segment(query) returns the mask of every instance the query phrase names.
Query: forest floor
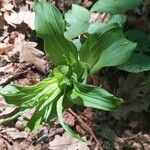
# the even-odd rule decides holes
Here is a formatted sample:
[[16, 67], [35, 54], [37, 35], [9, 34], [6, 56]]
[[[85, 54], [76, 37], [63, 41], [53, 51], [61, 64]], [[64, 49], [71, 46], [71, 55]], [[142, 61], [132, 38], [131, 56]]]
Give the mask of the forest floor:
[[[118, 70], [114, 68], [110, 68], [91, 77], [88, 81], [92, 84], [103, 87], [112, 93], [123, 98], [125, 102], [122, 106], [110, 113], [90, 108], [75, 106], [68, 110], [64, 114], [65, 122], [83, 136], [88, 142], [82, 143], [74, 139], [64, 132], [57, 119], [50, 125], [46, 124], [36, 133], [32, 133], [25, 129], [25, 124], [31, 117], [34, 110], [30, 110], [12, 121], [0, 126], [0, 150], [80, 150], [114, 150], [112, 149], [121, 150], [150, 150], [150, 88], [148, 85], [142, 84], [143, 78], [150, 73], [141, 73], [137, 74], [127, 73]], [[46, 77], [53, 68], [52, 62], [48, 61], [48, 60], [43, 52], [43, 45], [42, 40], [36, 37], [34, 26], [34, 19], [33, 2], [29, 0], [12, 0], [4, 1], [0, 0], [0, 89], [12, 83], [24, 85], [32, 85]], [[18, 109], [6, 104], [4, 98], [0, 96], [0, 119], [5, 119], [18, 111]], [[80, 4], [88, 8], [92, 5], [93, 1], [89, 0], [80, 1], [82, 0], [70, 1], [66, 0], [65, 5], [62, 0], [57, 1], [57, 5], [62, 12], [65, 12], [70, 7], [73, 2]], [[140, 29], [146, 32], [150, 32], [149, 26], [140, 17], [141, 22], [133, 22], [135, 28]]]

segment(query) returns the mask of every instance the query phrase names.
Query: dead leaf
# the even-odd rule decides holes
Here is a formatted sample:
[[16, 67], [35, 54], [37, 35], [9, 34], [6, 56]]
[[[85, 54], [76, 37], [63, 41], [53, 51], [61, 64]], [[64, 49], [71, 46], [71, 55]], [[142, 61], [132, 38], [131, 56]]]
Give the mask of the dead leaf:
[[49, 143], [49, 149], [54, 150], [90, 150], [88, 146], [91, 145], [91, 142], [87, 141], [88, 142], [83, 142], [79, 141], [76, 139], [75, 139], [68, 134], [69, 133], [64, 133], [62, 136], [56, 135], [54, 140]]
[[2, 0], [2, 7], [1, 11], [11, 11], [12, 10], [14, 6], [11, 4], [10, 0]]
[[35, 29], [34, 24], [35, 12], [31, 11], [30, 12], [27, 5], [23, 7], [20, 7], [20, 11], [18, 12], [16, 12], [12, 10], [12, 13], [11, 14], [7, 12], [4, 13], [4, 18], [8, 24], [9, 24], [15, 27], [16, 24], [21, 24], [22, 22], [26, 23], [33, 31]]
[[22, 63], [18, 64], [20, 63], [15, 63], [13, 64], [11, 63], [6, 66], [0, 68], [0, 77], [1, 75], [0, 81], [0, 85], [6, 84], [6, 83], [11, 81], [11, 80], [16, 78], [27, 73], [30, 69], [29, 67], [28, 69], [29, 64], [24, 64], [26, 63], [20, 64]]
[[[7, 55], [1, 55], [0, 53], [0, 67], [4, 67], [5, 66], [9, 63], [10, 63], [10, 61]], [[1, 69], [0, 68], [0, 70], [1, 70]]]
[[83, 5], [83, 6], [88, 8], [92, 6], [91, 5], [93, 4], [93, 1], [91, 0], [84, 0]]
[[0, 150], [13, 150], [9, 142], [3, 138], [2, 138], [0, 134]]
[[0, 28], [2, 31], [3, 27], [4, 29], [5, 21], [2, 15], [0, 15]]
[[15, 47], [11, 44], [0, 43], [0, 54], [6, 54], [7, 53]]
[[44, 57], [44, 53], [41, 51], [35, 48], [36, 44], [35, 42], [26, 42], [24, 39], [24, 35], [20, 34], [19, 34], [17, 38], [15, 39], [14, 48], [12, 52], [8, 54], [10, 55], [17, 53], [19, 51], [20, 54], [19, 59], [20, 62], [26, 62], [33, 65], [40, 71], [45, 74], [47, 74], [50, 68], [48, 61], [44, 60], [43, 55]]
[[65, 112], [64, 115], [64, 119], [67, 124], [72, 127], [75, 125], [75, 117], [71, 114], [69, 112]]
[[17, 113], [18, 112], [18, 108], [14, 107], [6, 107], [6, 108], [0, 115], [0, 119], [8, 118], [9, 117]]
[[4, 134], [9, 138], [13, 140], [26, 139], [27, 139], [28, 135], [28, 133], [24, 131], [20, 132], [15, 128], [6, 128], [0, 132], [3, 134]]

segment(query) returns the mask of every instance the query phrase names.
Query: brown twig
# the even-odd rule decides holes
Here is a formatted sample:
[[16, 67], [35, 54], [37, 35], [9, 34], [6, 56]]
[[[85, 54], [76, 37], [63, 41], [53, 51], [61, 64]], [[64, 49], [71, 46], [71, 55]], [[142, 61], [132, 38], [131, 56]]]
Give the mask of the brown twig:
[[72, 109], [68, 109], [69, 112], [76, 118], [77, 118], [77, 119], [85, 128], [92, 136], [99, 148], [99, 150], [103, 150], [101, 142], [98, 140], [93, 131], [80, 117], [74, 112], [73, 113]]

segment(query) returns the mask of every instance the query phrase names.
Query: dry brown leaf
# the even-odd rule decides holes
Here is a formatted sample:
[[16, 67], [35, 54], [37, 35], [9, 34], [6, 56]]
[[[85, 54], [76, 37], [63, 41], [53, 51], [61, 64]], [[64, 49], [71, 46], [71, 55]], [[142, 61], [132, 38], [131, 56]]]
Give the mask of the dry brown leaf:
[[13, 150], [10, 143], [8, 141], [1, 137], [1, 134], [0, 136], [0, 149], [3, 150]]
[[0, 15], [0, 28], [2, 31], [3, 27], [4, 29], [5, 21], [2, 15]]
[[27, 4], [26, 6], [22, 7], [21, 7], [19, 12], [16, 12], [12, 10], [12, 13], [11, 14], [7, 12], [4, 13], [4, 18], [8, 24], [9, 24], [15, 27], [16, 24], [21, 24], [23, 22], [27, 24], [28, 24], [29, 27], [33, 30], [35, 29], [34, 24], [35, 12], [29, 11]]
[[0, 43], [0, 54], [5, 54], [14, 48], [15, 47], [11, 44]]
[[2, 133], [2, 134], [7, 136], [9, 138], [13, 140], [26, 139], [27, 139], [28, 135], [28, 133], [24, 131], [20, 132], [15, 128], [6, 128], [0, 132]]
[[91, 142], [87, 141], [88, 142], [83, 142], [79, 141], [76, 139], [75, 139], [68, 134], [69, 133], [64, 133], [63, 136], [56, 135], [54, 140], [49, 143], [49, 149], [54, 150], [90, 150], [88, 146], [91, 145]]
[[2, 6], [1, 11], [11, 11], [12, 10], [14, 6], [12, 5], [10, 0], [2, 0]]
[[65, 121], [68, 125], [73, 127], [75, 124], [75, 117], [71, 114], [69, 112], [65, 112], [64, 115], [64, 119]]
[[43, 59], [44, 53], [41, 51], [35, 48], [36, 44], [37, 43], [31, 42], [26, 42], [24, 39], [24, 35], [20, 34], [19, 33], [18, 38], [15, 39], [15, 42], [13, 52], [14, 54], [18, 52], [18, 50], [20, 54], [19, 61], [22, 62], [26, 62], [30, 64], [32, 64], [41, 72], [45, 74], [47, 74], [50, 68], [48, 61], [47, 61]]
[[9, 107], [9, 106], [1, 113], [0, 114], [0, 119], [3, 119], [11, 116], [15, 114], [16, 114], [16, 113], [18, 110], [18, 108], [14, 107]]
[[11, 81], [11, 80], [16, 78], [27, 73], [27, 72], [31, 69], [27, 67], [30, 65], [24, 63], [24, 64], [15, 63], [13, 64], [14, 63], [9, 63], [9, 64], [5, 66], [0, 68], [0, 72], [1, 76], [0, 81], [0, 85], [6, 84], [6, 83]]

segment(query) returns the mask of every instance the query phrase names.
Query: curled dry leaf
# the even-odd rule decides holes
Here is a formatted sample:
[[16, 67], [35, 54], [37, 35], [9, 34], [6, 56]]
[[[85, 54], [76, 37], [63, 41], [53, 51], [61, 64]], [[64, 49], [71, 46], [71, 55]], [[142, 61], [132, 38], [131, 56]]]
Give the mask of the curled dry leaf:
[[17, 38], [15, 39], [14, 48], [12, 52], [8, 54], [12, 55], [12, 53], [14, 54], [18, 52], [18, 50], [20, 54], [19, 59], [20, 62], [26, 62], [30, 64], [33, 64], [36, 68], [37, 69], [41, 72], [45, 74], [47, 74], [50, 68], [49, 62], [42, 57], [44, 57], [44, 53], [41, 51], [35, 48], [35, 47], [37, 44], [33, 42], [28, 42], [24, 40], [24, 35], [20, 34], [19, 34]]

